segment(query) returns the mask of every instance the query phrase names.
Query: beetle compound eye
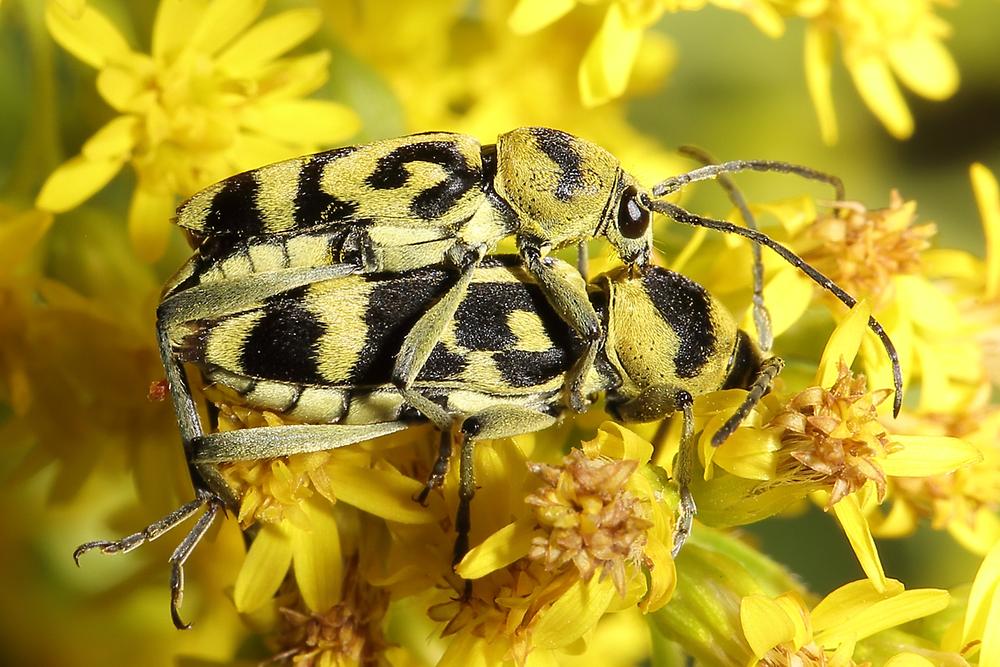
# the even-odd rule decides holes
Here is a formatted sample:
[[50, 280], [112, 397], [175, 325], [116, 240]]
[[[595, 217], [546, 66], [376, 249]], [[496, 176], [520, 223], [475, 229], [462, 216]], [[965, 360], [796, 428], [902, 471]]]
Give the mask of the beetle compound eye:
[[629, 239], [637, 239], [645, 234], [650, 224], [650, 211], [640, 206], [638, 199], [638, 193], [635, 187], [629, 186], [624, 190], [619, 206], [617, 220], [617, 227], [622, 236]]

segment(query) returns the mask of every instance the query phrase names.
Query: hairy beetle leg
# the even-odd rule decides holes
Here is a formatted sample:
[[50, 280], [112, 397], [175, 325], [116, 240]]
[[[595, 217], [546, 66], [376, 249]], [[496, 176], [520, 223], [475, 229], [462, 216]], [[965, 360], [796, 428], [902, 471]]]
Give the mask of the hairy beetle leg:
[[450, 429], [440, 431], [440, 439], [438, 455], [432, 467], [432, 469], [423, 488], [413, 499], [423, 506], [427, 506], [427, 498], [432, 490], [441, 486], [447, 473], [452, 453], [452, 434]]
[[171, 617], [176, 629], [189, 629], [192, 625], [183, 621], [180, 616], [180, 608], [183, 600], [184, 584], [184, 576], [183, 567], [186, 561], [211, 526], [219, 512], [223, 507], [222, 501], [217, 498], [209, 498], [206, 511], [198, 520], [169, 558], [171, 569], [170, 591], [171, 595]]
[[217, 500], [211, 492], [204, 490], [199, 490], [195, 499], [181, 506], [162, 518], [139, 531], [118, 540], [96, 540], [79, 545], [73, 552], [73, 557], [76, 564], [80, 565], [79, 559], [85, 553], [94, 549], [98, 549], [104, 554], [126, 553], [165, 534], [197, 512], [200, 508], [212, 502]]
[[678, 486], [680, 499], [671, 555], [675, 558], [690, 535], [694, 517], [698, 511], [689, 487], [691, 479], [693, 456], [695, 456], [693, 398], [687, 391], [680, 391], [675, 395], [674, 402], [677, 410], [682, 412], [682, 434], [677, 456], [674, 475]]
[[98, 540], [82, 544], [74, 550], [73, 557], [78, 567], [80, 557], [86, 552], [97, 549], [106, 554], [126, 553], [169, 532], [195, 514], [203, 507], [207, 509], [173, 553], [168, 561], [171, 566], [171, 615], [175, 626], [179, 629], [186, 629], [191, 626], [180, 619], [179, 611], [183, 596], [184, 577], [183, 566], [189, 556], [205, 534], [215, 518], [224, 507], [224, 501], [213, 492], [203, 489], [197, 489], [195, 499], [183, 505], [164, 517], [143, 529], [116, 541]]

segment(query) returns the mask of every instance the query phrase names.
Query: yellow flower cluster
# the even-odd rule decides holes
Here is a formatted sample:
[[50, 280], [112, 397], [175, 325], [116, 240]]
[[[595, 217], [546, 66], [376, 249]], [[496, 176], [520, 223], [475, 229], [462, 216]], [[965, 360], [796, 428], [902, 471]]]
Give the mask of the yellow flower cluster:
[[[680, 60], [656, 27], [681, 12], [710, 15], [714, 8], [743, 14], [766, 36], [777, 38], [793, 20], [805, 23], [805, 75], [825, 142], [838, 139], [830, 85], [836, 46], [864, 102], [896, 138], [915, 128], [896, 81], [927, 99], [946, 99], [957, 87], [958, 71], [943, 43], [949, 31], [932, 0], [483, 0], [370, 1], [160, 0], [154, 8], [110, 0], [5, 1], [0, 8], [0, 27], [22, 16], [40, 82], [95, 76], [95, 102], [64, 109], [39, 85], [36, 116], [72, 125], [76, 154], [60, 164], [32, 143], [38, 182], [2, 195], [0, 233], [0, 428], [14, 487], [25, 477], [72, 518], [12, 516], [10, 565], [11, 597], [36, 616], [66, 614], [67, 599], [79, 600], [64, 648], [50, 645], [51, 625], [13, 621], [6, 639], [15, 664], [172, 664], [178, 654], [193, 664], [392, 665], [607, 665], [664, 664], [737, 665], [1000, 665], [1000, 411], [994, 398], [1000, 375], [1000, 194], [991, 171], [975, 164], [971, 178], [985, 233], [985, 256], [935, 246], [935, 225], [917, 221], [917, 204], [893, 191], [885, 209], [801, 197], [751, 205], [763, 229], [860, 299], [847, 311], [794, 268], [765, 253], [764, 297], [786, 370], [729, 439], [717, 448], [711, 438], [743, 402], [746, 391], [727, 390], [696, 397], [693, 493], [699, 509], [691, 540], [673, 556], [680, 419], [626, 429], [593, 410], [545, 432], [477, 445], [469, 552], [453, 564], [458, 471], [418, 504], [440, 441], [426, 426], [338, 450], [219, 465], [240, 503], [237, 516], [190, 559], [185, 609], [199, 626], [176, 635], [167, 623], [160, 568], [172, 544], [152, 543], [150, 565], [119, 574], [64, 572], [72, 546], [99, 532], [127, 531], [191, 495], [170, 408], [145, 390], [161, 376], [152, 320], [172, 238], [170, 219], [178, 200], [229, 174], [350, 140], [437, 129], [469, 133], [485, 140], [521, 124], [556, 126], [606, 145], [645, 183], [681, 170], [681, 161], [662, 147], [662, 127], [638, 120], [624, 98], [655, 90]], [[865, 575], [859, 582], [843, 578], [821, 595], [735, 528], [802, 511], [811, 503], [835, 518]], [[739, 314], [751, 332], [749, 246], [699, 232], [684, 238], [662, 220], [656, 230], [658, 261], [695, 278]], [[981, 560], [976, 578], [948, 574], [937, 562], [926, 578], [957, 589], [905, 588], [879, 554], [876, 539], [909, 538], [929, 525]], [[207, 425], [221, 431], [290, 423], [212, 386], [197, 389]], [[867, 322], [880, 320], [898, 350], [908, 396], [898, 420], [890, 417], [891, 369]], [[55, 146], [55, 130], [40, 119], [30, 141]], [[107, 489], [133, 473], [138, 496]], [[42, 587], [28, 586], [30, 567], [45, 568]], [[592, 271], [610, 261], [594, 242]], [[31, 175], [31, 159], [0, 171]], [[10, 508], [22, 500], [0, 489]]]

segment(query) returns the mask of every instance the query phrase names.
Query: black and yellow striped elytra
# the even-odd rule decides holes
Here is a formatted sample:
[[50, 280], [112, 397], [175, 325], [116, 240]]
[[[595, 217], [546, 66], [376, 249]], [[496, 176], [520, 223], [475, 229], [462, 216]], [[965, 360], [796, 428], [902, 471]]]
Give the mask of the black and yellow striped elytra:
[[[565, 326], [539, 284], [515, 255], [488, 257], [472, 272], [463, 296], [414, 382], [405, 388], [393, 381], [401, 343], [452, 287], [455, 268], [443, 264], [388, 274], [367, 274], [350, 265], [287, 268], [258, 275], [256, 279], [224, 279], [174, 291], [164, 298], [159, 311], [159, 338], [179, 424], [198, 494], [196, 499], [151, 526], [121, 540], [81, 544], [74, 556], [96, 548], [108, 553], [126, 552], [160, 536], [207, 505], [207, 510], [172, 556], [171, 611], [177, 627], [187, 627], [178, 615], [183, 593], [183, 564], [220, 511], [239, 506], [217, 470], [219, 462], [257, 459], [341, 447], [396, 432], [428, 419], [443, 431], [440, 453], [421, 498], [442, 482], [450, 460], [452, 432], [463, 435], [454, 562], [468, 549], [469, 507], [475, 488], [471, 449], [477, 441], [533, 432], [554, 425], [568, 410], [561, 394], [584, 341]], [[622, 421], [652, 421], [680, 410], [685, 425], [682, 452], [693, 448], [692, 396], [721, 388], [758, 386], [762, 392], [781, 363], [762, 359], [759, 351], [730, 315], [704, 288], [676, 273], [655, 267], [636, 273], [625, 267], [598, 276], [584, 287], [575, 267], [553, 259], [550, 268], [585, 291], [604, 331], [599, 353], [583, 381], [587, 403], [603, 392], [608, 412]], [[230, 388], [252, 407], [280, 412], [295, 424], [205, 434], [181, 363], [198, 370], [204, 379]], [[687, 491], [687, 471], [677, 470], [682, 505], [674, 545], [679, 548], [688, 533], [695, 508]]]

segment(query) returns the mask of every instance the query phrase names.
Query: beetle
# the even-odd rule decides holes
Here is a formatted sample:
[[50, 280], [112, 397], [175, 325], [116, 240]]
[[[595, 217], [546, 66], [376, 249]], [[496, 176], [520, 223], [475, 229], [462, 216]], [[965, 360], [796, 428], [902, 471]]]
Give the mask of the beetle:
[[[515, 256], [492, 256], [479, 263], [415, 382], [404, 391], [392, 381], [401, 343], [452, 288], [455, 268], [444, 264], [382, 274], [365, 273], [348, 264], [296, 267], [176, 289], [165, 296], [158, 310], [160, 348], [197, 494], [195, 499], [142, 531], [116, 541], [97, 540], [79, 546], [75, 558], [94, 548], [109, 553], [130, 551], [207, 508], [171, 556], [171, 616], [180, 629], [184, 563], [220, 511], [239, 506], [217, 469], [220, 462], [257, 459], [346, 446], [430, 421], [443, 433], [438, 456], [418, 501], [442, 483], [452, 454], [451, 432], [461, 433], [460, 486], [453, 562], [457, 564], [468, 549], [469, 507], [476, 487], [471, 454], [475, 442], [541, 430], [555, 424], [569, 411], [561, 395], [584, 340], [561, 320], [539, 282]], [[673, 551], [681, 547], [690, 529], [695, 507], [687, 487], [693, 440], [693, 397], [730, 386], [748, 389], [747, 399], [714, 437], [720, 441], [731, 434], [768, 388], [783, 364], [777, 357], [766, 358], [723, 306], [701, 286], [674, 272], [651, 265], [641, 272], [622, 266], [594, 278], [587, 287], [573, 266], [552, 258], [551, 269], [585, 293], [602, 325], [601, 346], [583, 383], [586, 403], [604, 392], [607, 412], [620, 421], [653, 421], [678, 411], [683, 417], [683, 433], [676, 473], [681, 500]], [[301, 423], [207, 434], [201, 423], [184, 369], [185, 362], [200, 371], [206, 381], [229, 387], [253, 407], [279, 412]]]
[[[187, 232], [198, 252], [176, 279], [184, 286], [220, 271], [219, 257], [271, 237], [325, 237], [328, 247], [317, 246], [310, 261], [329, 264], [352, 263], [365, 272], [394, 272], [447, 261], [458, 269], [451, 290], [443, 296], [436, 317], [420, 321], [400, 352], [393, 381], [404, 390], [412, 385], [461, 300], [475, 268], [505, 237], [514, 236], [522, 260], [559, 316], [585, 343], [566, 383], [565, 400], [574, 411], [584, 411], [583, 382], [596, 357], [602, 335], [598, 318], [584, 292], [562, 278], [547, 259], [550, 252], [572, 245], [582, 246], [592, 238], [605, 237], [624, 264], [640, 268], [649, 264], [652, 250], [651, 213], [671, 211], [651, 204], [689, 184], [739, 170], [789, 172], [833, 185], [838, 201], [844, 197], [840, 179], [806, 167], [768, 160], [733, 161], [704, 167], [670, 178], [647, 191], [621, 166], [617, 158], [598, 145], [562, 131], [543, 127], [522, 127], [500, 135], [495, 144], [483, 145], [469, 135], [429, 132], [336, 149], [273, 164], [227, 178], [192, 196], [179, 207], [175, 222]], [[245, 254], [251, 260], [229, 268], [228, 276], [269, 270]]]

